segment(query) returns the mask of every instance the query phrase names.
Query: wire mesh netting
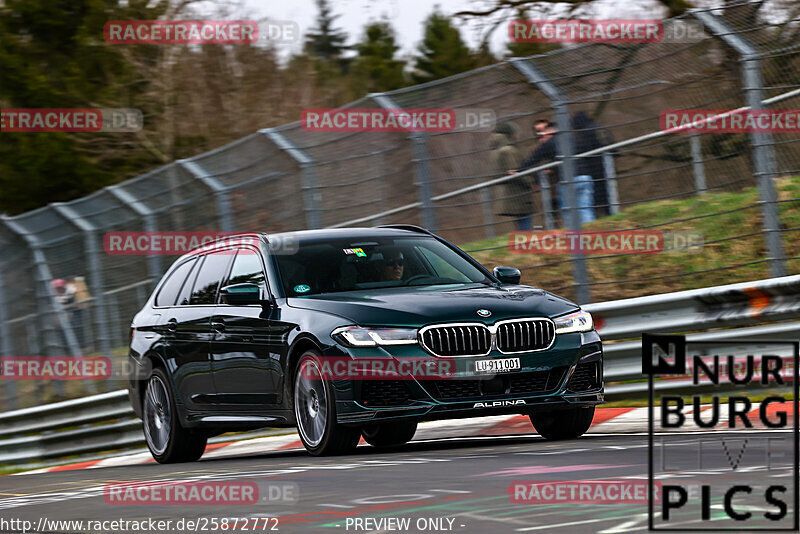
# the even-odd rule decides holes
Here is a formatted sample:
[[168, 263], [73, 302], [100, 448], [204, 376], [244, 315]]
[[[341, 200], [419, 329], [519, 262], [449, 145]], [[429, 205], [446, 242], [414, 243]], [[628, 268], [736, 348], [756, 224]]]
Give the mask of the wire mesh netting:
[[[0, 349], [3, 355], [126, 355], [130, 321], [176, 256], [110, 255], [103, 247], [107, 232], [248, 231], [279, 232], [311, 228], [396, 223], [423, 225], [466, 249], [486, 266], [515, 265], [523, 271], [523, 281], [574, 298], [596, 301], [673, 291], [800, 272], [800, 154], [798, 133], [665, 132], [662, 115], [669, 110], [734, 110], [754, 103], [767, 109], [800, 109], [800, 45], [797, 8], [765, 14], [750, 2], [665, 20], [665, 27], [698, 22], [704, 14], [714, 17], [727, 31], [708, 30], [699, 38], [647, 44], [586, 44], [565, 47], [544, 55], [506, 61], [446, 79], [360, 99], [345, 108], [444, 108], [458, 112], [490, 110], [495, 118], [491, 127], [424, 133], [312, 132], [295, 123], [260, 131], [214, 151], [171, 164], [81, 199], [4, 219], [0, 240], [3, 267], [0, 282]], [[576, 192], [592, 191], [581, 231], [661, 231], [664, 250], [659, 254], [611, 253], [576, 255], [523, 253], [511, 246], [510, 235], [518, 229], [573, 230], [569, 190], [574, 185]], [[121, 387], [121, 383], [48, 383], [2, 380], [0, 386], [1, 410]], [[557, 122], [558, 111], [568, 114], [568, 127], [555, 134], [578, 156], [540, 159], [519, 176], [508, 174], [543, 142], [534, 127], [541, 119]], [[85, 280], [86, 292], [80, 301], [61, 303], [54, 280]], [[772, 208], [779, 218], [773, 229], [765, 218]], [[566, 176], [567, 161], [575, 172]], [[589, 121], [575, 120], [582, 113]]]

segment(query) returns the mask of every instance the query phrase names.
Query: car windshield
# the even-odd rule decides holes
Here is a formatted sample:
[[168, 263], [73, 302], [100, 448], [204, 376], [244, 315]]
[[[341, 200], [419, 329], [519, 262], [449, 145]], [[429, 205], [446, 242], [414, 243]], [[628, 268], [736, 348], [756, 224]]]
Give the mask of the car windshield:
[[428, 286], [448, 284], [470, 284], [491, 282], [483, 272], [448, 246], [433, 238], [427, 237], [380, 237], [353, 239], [329, 239], [314, 241], [301, 241], [295, 254], [277, 254], [276, 256], [286, 295], [291, 297], [369, 289], [374, 290], [404, 286]]

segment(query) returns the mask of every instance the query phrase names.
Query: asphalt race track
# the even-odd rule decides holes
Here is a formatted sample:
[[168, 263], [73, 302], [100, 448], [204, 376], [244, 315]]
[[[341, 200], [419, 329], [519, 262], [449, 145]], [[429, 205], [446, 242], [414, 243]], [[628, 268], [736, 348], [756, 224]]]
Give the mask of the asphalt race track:
[[[273, 452], [241, 458], [208, 459], [197, 463], [166, 466], [156, 464], [0, 477], [0, 520], [6, 520], [1, 532], [23, 532], [18, 523], [10, 524], [10, 519], [31, 521], [35, 532], [90, 532], [94, 530], [53, 524], [53, 520], [164, 520], [207, 520], [193, 528], [152, 530], [166, 532], [211, 531], [211, 518], [239, 518], [239, 533], [246, 517], [252, 521], [246, 531], [313, 532], [457, 532], [462, 533], [551, 532], [634, 532], [647, 530], [647, 505], [643, 504], [522, 504], [511, 502], [508, 489], [512, 482], [524, 480], [557, 481], [625, 479], [647, 480], [647, 435], [588, 435], [574, 441], [550, 443], [535, 435], [434, 440], [412, 443], [387, 453], [362, 445], [355, 454], [342, 457], [314, 458], [302, 451]], [[193, 480], [241, 480], [292, 488], [295, 493], [281, 501], [238, 506], [134, 505], [106, 504], [103, 486], [122, 482], [189, 481]], [[744, 475], [756, 483], [766, 477], [763, 465], [749, 457]], [[687, 447], [674, 446], [676, 453], [691, 456], [696, 433], [671, 437], [686, 440]], [[701, 526], [699, 517], [688, 513], [680, 527]], [[769, 474], [791, 482], [791, 467]], [[765, 432], [745, 432], [753, 440], [766, 436]], [[410, 527], [400, 529], [398, 520], [408, 518]], [[731, 440], [743, 438], [742, 431], [729, 435]], [[725, 437], [726, 433], [713, 432], [713, 438]], [[722, 507], [715, 498], [714, 510]], [[130, 532], [111, 529], [107, 532]]]

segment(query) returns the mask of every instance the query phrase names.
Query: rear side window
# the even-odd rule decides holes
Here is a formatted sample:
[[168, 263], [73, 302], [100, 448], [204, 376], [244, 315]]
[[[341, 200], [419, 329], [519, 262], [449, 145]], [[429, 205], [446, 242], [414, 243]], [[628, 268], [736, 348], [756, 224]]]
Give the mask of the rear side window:
[[171, 306], [175, 305], [177, 297], [196, 261], [194, 258], [178, 266], [172, 273], [162, 287], [156, 297], [155, 302], [155, 306]]
[[176, 305], [183, 306], [188, 305], [191, 295], [195, 280], [197, 276], [200, 265], [202, 265], [203, 258], [200, 258], [195, 261], [193, 261], [194, 265], [181, 289]]
[[227, 268], [233, 255], [230, 251], [223, 251], [207, 255], [204, 260], [201, 266], [194, 284], [194, 288], [191, 295], [189, 304], [193, 305], [208, 304], [212, 304], [216, 303], [218, 287], [221, 281], [227, 273]]

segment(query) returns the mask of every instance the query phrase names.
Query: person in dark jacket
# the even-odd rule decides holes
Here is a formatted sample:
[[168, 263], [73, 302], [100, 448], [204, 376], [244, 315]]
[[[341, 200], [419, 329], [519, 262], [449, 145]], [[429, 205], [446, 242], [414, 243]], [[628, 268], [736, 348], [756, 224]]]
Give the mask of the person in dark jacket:
[[[605, 172], [602, 157], [600, 154], [577, 159], [577, 166], [576, 175], [588, 176], [592, 184], [593, 200], [590, 204], [596, 214], [601, 216], [610, 214]], [[575, 136], [575, 153], [578, 154], [599, 148], [602, 144], [599, 138], [597, 125], [584, 111], [577, 111], [572, 118], [572, 126]]]
[[[602, 170], [602, 160], [600, 156], [585, 158], [574, 158], [575, 172], [574, 179], [578, 217], [581, 225], [596, 220], [594, 208], [597, 203], [595, 197], [595, 190], [596, 186], [593, 176], [597, 176], [602, 188], [605, 193], [605, 182]], [[597, 127], [591, 119], [584, 112], [578, 111], [571, 120], [571, 126], [574, 132], [575, 153], [578, 154], [599, 147], [600, 144], [595, 131]], [[520, 170], [524, 170], [545, 162], [555, 160], [558, 154], [555, 134], [537, 146], [525, 161], [521, 164]], [[563, 166], [559, 166], [558, 174], [560, 178], [557, 189], [558, 207], [563, 210], [566, 206], [566, 198], [565, 191], [566, 181], [563, 176]], [[552, 133], [556, 133], [555, 128], [551, 128]], [[608, 204], [607, 197], [603, 204]]]

